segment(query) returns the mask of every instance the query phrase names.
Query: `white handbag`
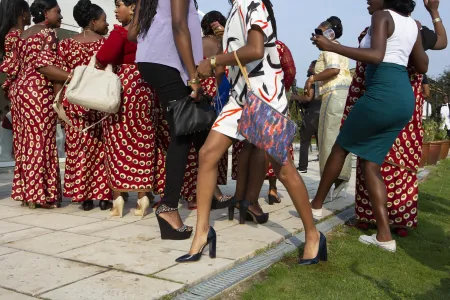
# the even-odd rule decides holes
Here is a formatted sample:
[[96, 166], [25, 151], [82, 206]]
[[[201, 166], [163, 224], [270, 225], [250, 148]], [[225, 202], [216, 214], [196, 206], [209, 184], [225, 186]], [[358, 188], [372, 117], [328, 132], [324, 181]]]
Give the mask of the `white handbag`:
[[[113, 73], [113, 69], [112, 65], [108, 65], [104, 71], [95, 68], [96, 60], [95, 54], [91, 59], [89, 65], [85, 66], [79, 66], [74, 69], [73, 75], [69, 84], [65, 83], [65, 96], [70, 103], [81, 106], [85, 108], [107, 113], [111, 114], [117, 113], [120, 107], [121, 99], [121, 84], [120, 79], [117, 75]], [[103, 119], [88, 127], [81, 130], [73, 126], [65, 113], [62, 103], [63, 98], [64, 86], [56, 96], [53, 103], [53, 107], [61, 119], [76, 130], [84, 132], [101, 122], [109, 116], [107, 114]]]

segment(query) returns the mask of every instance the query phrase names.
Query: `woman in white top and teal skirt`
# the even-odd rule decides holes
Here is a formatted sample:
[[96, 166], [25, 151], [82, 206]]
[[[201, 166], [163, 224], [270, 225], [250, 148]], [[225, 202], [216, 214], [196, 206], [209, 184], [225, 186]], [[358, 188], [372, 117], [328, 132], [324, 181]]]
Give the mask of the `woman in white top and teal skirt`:
[[[392, 252], [396, 252], [396, 244], [391, 235], [387, 207], [387, 193], [381, 174], [381, 165], [399, 133], [409, 121], [413, 113], [415, 101], [407, 70], [408, 60], [418, 73], [426, 73], [428, 68], [428, 57], [423, 49], [417, 23], [410, 16], [414, 9], [416, 3], [411, 0], [385, 0], [383, 6], [384, 10], [374, 11], [369, 33], [361, 43], [360, 48], [352, 48], [333, 43], [321, 36], [315, 36], [311, 39], [319, 49], [337, 53], [355, 60], [364, 62], [368, 64], [366, 75], [366, 93], [357, 102], [343, 126], [326, 164], [318, 191], [312, 203], [313, 208], [321, 209], [324, 200], [334, 181], [338, 178], [347, 155], [352, 153], [362, 158], [364, 175], [367, 185], [370, 199], [378, 226], [378, 234], [371, 236], [362, 236], [358, 239], [365, 244], [371, 244]], [[369, 11], [380, 4], [383, 0], [371, 0], [368, 7]]]

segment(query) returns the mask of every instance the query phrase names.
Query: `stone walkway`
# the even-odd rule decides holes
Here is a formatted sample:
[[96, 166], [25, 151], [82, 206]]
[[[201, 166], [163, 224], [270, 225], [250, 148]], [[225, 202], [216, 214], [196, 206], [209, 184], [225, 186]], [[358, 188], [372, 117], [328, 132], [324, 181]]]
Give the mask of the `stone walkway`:
[[[270, 221], [261, 227], [251, 223], [241, 226], [236, 219], [228, 222], [226, 210], [213, 211], [211, 215], [212, 223], [218, 234], [217, 259], [212, 259], [206, 254], [199, 263], [191, 264], [176, 264], [174, 260], [189, 249], [191, 241], [162, 241], [159, 237], [159, 228], [153, 211], [142, 220], [129, 212], [136, 204], [136, 195], [132, 195], [127, 205], [126, 214], [122, 219], [109, 217], [109, 212], [97, 208], [89, 212], [82, 211], [79, 205], [71, 204], [66, 198], [62, 208], [53, 210], [31, 210], [10, 199], [12, 174], [3, 172], [0, 177], [0, 300], [24, 300], [33, 299], [72, 300], [103, 299], [112, 300], [157, 299], [176, 292], [232, 267], [236, 263], [254, 256], [257, 252], [281, 241], [303, 229], [302, 224], [284, 188], [278, 187], [283, 203], [270, 206], [265, 202], [268, 186], [264, 184], [260, 201], [264, 210], [270, 213]], [[347, 194], [326, 205], [325, 217], [352, 205], [354, 196], [354, 173]], [[311, 197], [315, 194], [319, 179], [318, 162], [312, 162], [307, 174], [302, 174]], [[195, 225], [196, 212], [182, 207], [180, 211], [187, 225]], [[233, 194], [235, 182], [230, 180], [228, 185], [221, 189], [227, 194]], [[312, 160], [318, 153], [311, 153]]]

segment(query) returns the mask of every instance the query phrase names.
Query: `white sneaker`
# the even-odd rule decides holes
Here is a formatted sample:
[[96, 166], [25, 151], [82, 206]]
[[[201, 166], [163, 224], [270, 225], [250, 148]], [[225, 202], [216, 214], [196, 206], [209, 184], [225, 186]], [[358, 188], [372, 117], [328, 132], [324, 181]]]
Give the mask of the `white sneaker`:
[[371, 236], [365, 235], [363, 235], [359, 237], [359, 241], [365, 244], [370, 245], [374, 245], [384, 250], [392, 252], [396, 252], [396, 242], [397, 241], [393, 240], [386, 242], [379, 242], [376, 237], [376, 234], [375, 234]]

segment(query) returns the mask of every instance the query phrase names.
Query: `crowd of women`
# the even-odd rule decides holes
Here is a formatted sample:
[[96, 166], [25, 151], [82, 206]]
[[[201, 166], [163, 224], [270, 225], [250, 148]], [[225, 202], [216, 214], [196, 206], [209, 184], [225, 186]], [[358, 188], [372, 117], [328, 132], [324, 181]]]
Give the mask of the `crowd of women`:
[[[326, 237], [315, 228], [313, 215], [320, 218], [324, 201], [333, 184], [335, 195], [347, 186], [351, 172], [350, 152], [358, 155], [356, 207], [358, 221], [376, 223], [379, 232], [373, 236], [361, 236], [360, 241], [394, 252], [397, 247], [390, 233], [390, 226], [413, 227], [417, 224], [417, 173], [423, 133], [421, 123], [423, 98], [420, 86], [423, 73], [427, 72], [428, 58], [423, 49], [443, 49], [447, 46], [446, 33], [438, 13], [439, 0], [423, 0], [433, 19], [435, 33], [410, 18], [416, 4], [410, 0], [368, 0], [369, 12], [372, 16], [372, 25], [363, 32], [360, 48], [343, 47], [338, 41], [344, 29], [339, 18], [331, 17], [319, 25], [311, 41], [322, 51], [315, 66], [315, 75], [309, 77], [305, 85], [306, 94], [315, 90], [322, 100], [319, 133], [321, 181], [317, 193], [311, 205], [305, 185], [289, 156], [283, 165], [244, 139], [238, 128], [250, 82], [252, 92], [278, 112], [287, 114], [289, 103], [285, 92], [292, 86], [296, 72], [291, 52], [278, 38], [274, 9], [270, 0], [230, 0], [231, 10], [227, 19], [217, 11], [209, 12], [200, 23], [196, 1], [117, 0], [115, 14], [118, 23], [106, 38], [109, 24], [103, 9], [87, 0], [79, 0], [73, 10], [73, 15], [82, 32], [59, 42], [55, 31], [61, 24], [61, 11], [56, 0], [35, 0], [30, 8], [25, 0], [1, 0], [1, 48], [4, 57], [0, 70], [9, 76], [3, 86], [10, 100], [14, 135], [15, 170], [11, 197], [27, 207], [59, 208], [63, 195], [81, 204], [84, 210], [93, 210], [96, 200], [102, 210], [110, 209], [113, 216], [121, 217], [129, 192], [139, 193], [135, 215], [144, 217], [156, 194], [162, 198], [155, 206], [162, 239], [182, 240], [190, 238], [195, 229], [185, 225], [178, 211], [180, 197], [189, 200], [189, 209], [198, 209], [195, 235], [189, 253], [176, 260], [180, 262], [198, 261], [207, 245], [211, 258], [216, 256], [216, 233], [209, 223], [210, 209], [228, 208], [230, 221], [238, 208], [240, 222], [266, 223], [270, 217], [257, 202], [264, 180], [269, 177], [271, 189], [268, 196], [270, 204], [280, 202], [276, 189], [276, 177], [285, 186], [304, 225], [306, 243], [298, 264], [316, 264], [327, 259]], [[65, 124], [67, 158], [62, 192], [55, 136], [58, 119], [52, 107], [55, 96], [71, 78], [76, 67], [88, 64], [93, 57], [99, 70], [112, 64], [122, 84], [121, 106], [118, 113], [109, 115], [72, 104], [66, 99], [61, 99], [69, 120]], [[227, 102], [220, 112], [211, 130], [182, 135], [176, 133], [171, 103], [188, 98], [195, 102], [206, 97], [212, 102], [226, 79], [231, 87]], [[237, 180], [234, 196], [223, 195], [219, 187], [227, 182], [228, 149], [233, 146], [233, 178]], [[351, 80], [348, 57], [358, 61], [356, 76]], [[248, 78], [238, 65], [242, 62], [249, 71]]]

